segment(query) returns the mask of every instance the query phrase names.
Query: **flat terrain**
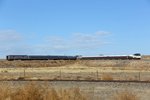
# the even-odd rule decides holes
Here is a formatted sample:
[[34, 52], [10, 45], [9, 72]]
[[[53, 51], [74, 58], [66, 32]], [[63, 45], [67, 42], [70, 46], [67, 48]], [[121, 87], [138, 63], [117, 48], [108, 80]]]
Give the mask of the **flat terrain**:
[[[37, 82], [36, 80], [36, 83], [43, 85], [45, 85], [49, 87], [54, 87], [56, 90], [63, 89], [75, 88], [76, 87], [80, 88], [81, 92], [87, 96], [87, 100], [115, 100], [114, 98], [116, 94], [124, 92], [124, 91], [127, 92], [136, 94], [136, 95], [139, 99], [137, 100], [149, 100], [150, 96], [150, 83], [132, 83], [128, 82], [124, 83], [114, 82], [84, 82], [66, 81], [47, 81], [43, 82], [39, 81]], [[29, 83], [29, 81], [1, 81], [0, 84], [0, 86], [4, 86], [8, 85], [12, 87], [11, 88], [15, 89], [24, 85], [25, 84]], [[131, 100], [135, 100], [133, 97]], [[125, 100], [129, 100], [127, 99], [122, 99]]]
[[[130, 94], [130, 92], [134, 93], [139, 99], [137, 100], [149, 100], [150, 96], [149, 97], [150, 91], [150, 61], [149, 56], [145, 56], [140, 60], [84, 60], [70, 61], [66, 60], [66, 61], [62, 60], [32, 61], [12, 61], [0, 60], [0, 86], [2, 87], [8, 85], [15, 89], [16, 88], [22, 86], [22, 85], [30, 82], [29, 80], [35, 81], [39, 84], [43, 85], [47, 83], [49, 87], [55, 87], [56, 89], [63, 88], [69, 88], [76, 87], [80, 88], [82, 92], [86, 95], [88, 95], [89, 100], [114, 100], [115, 94], [124, 92], [124, 91]], [[147, 83], [140, 83], [126, 82], [122, 83], [118, 82], [99, 82], [102, 81], [107, 81], [118, 81], [116, 80], [125, 81], [147, 81]], [[100, 81], [98, 82], [93, 82], [95, 81]], [[63, 80], [67, 80], [68, 81], [63, 81]], [[16, 81], [11, 81], [14, 80]], [[41, 80], [43, 81], [38, 81]], [[118, 100], [120, 99], [115, 99]]]
[[47, 80], [47, 79], [52, 80], [133, 80], [146, 81], [150, 81], [149, 74], [150, 76], [150, 60], [90, 60], [70, 61], [23, 61], [9, 61], [1, 60], [0, 63], [0, 80], [4, 80], [19, 79], [31, 79], [36, 80], [40, 79]]

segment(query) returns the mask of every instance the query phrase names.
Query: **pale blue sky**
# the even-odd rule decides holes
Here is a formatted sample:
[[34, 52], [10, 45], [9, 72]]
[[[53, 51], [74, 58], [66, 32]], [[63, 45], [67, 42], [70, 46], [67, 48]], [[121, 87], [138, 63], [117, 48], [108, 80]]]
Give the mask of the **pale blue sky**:
[[78, 54], [83, 55], [114, 54], [130, 54], [134, 53], [139, 52], [143, 54], [150, 54], [150, 46], [148, 45], [150, 42], [150, 0], [0, 0], [0, 57], [4, 57], [9, 54], [44, 54], [49, 55], [54, 54], [69, 55], [74, 55]]

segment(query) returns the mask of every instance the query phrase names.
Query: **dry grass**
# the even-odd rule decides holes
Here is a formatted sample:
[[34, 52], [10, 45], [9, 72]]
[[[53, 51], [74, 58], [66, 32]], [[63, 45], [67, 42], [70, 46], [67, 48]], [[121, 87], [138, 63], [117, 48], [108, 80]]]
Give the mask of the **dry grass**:
[[102, 80], [109, 80], [107, 81], [111, 80], [109, 81], [113, 80], [113, 79], [112, 75], [108, 74], [103, 74], [101, 77]]
[[10, 96], [11, 95], [10, 88], [7, 86], [0, 86], [0, 100], [7, 100]]
[[150, 60], [79, 60], [77, 63], [84, 66], [91, 67], [107, 67], [105, 68], [109, 67], [112, 67], [113, 69], [126, 70], [150, 70]]
[[150, 60], [150, 55], [144, 55], [143, 54], [142, 59], [146, 60]]
[[130, 91], [126, 90], [125, 91], [117, 93], [113, 96], [113, 100], [139, 100], [139, 97], [134, 93]]
[[17, 60], [19, 61], [15, 60], [17, 61], [12, 61], [0, 60], [0, 67], [56, 67], [68, 65], [73, 64], [77, 61], [73, 60], [47, 60], [35, 61], [37, 60], [29, 61], [23, 61]]
[[117, 70], [118, 68], [122, 70], [126, 69], [126, 70], [130, 69], [128, 70], [140, 69], [138, 70], [145, 69], [150, 69], [150, 61], [144, 60], [47, 60], [35, 61], [37, 60], [33, 61], [12, 61], [0, 60], [0, 67], [37, 67], [35, 68], [40, 67], [53, 67], [68, 66], [72, 66], [73, 64], [77, 64], [81, 66], [94, 67], [113, 67], [115, 69], [114, 67], [116, 67]]
[[116, 80], [142, 80], [149, 80], [148, 76], [150, 73], [150, 61], [145, 60], [75, 60], [59, 60], [31, 61], [12, 61], [0, 60], [0, 74], [1, 74], [0, 78], [1, 80], [8, 79], [21, 79], [19, 80], [28, 79], [37, 79], [35, 80], [41, 79], [60, 80], [66, 79], [69, 80]]
[[[89, 95], [88, 97], [87, 92], [86, 94], [84, 90], [84, 92], [79, 89], [81, 88], [75, 87], [77, 88], [73, 88], [61, 89], [63, 88], [56, 89], [47, 85], [48, 84], [42, 85], [41, 85], [37, 83], [28, 83], [28, 84], [13, 88], [9, 86], [3, 85], [4, 86], [0, 86], [0, 100], [95, 100], [93, 99], [91, 99], [93, 95]], [[132, 91], [127, 90], [121, 91], [123, 92], [117, 91], [118, 92], [111, 94], [113, 95], [107, 98], [109, 100], [140, 100], [139, 96]], [[100, 99], [95, 99], [97, 100], [99, 100]], [[100, 98], [103, 96], [99, 97]]]
[[47, 86], [43, 87], [42, 86], [35, 83], [31, 83], [26, 85], [22, 87], [21, 87], [16, 90], [12, 89], [10, 89], [10, 87], [1, 86], [0, 89], [1, 93], [0, 94], [0, 100], [86, 100], [86, 97], [81, 92], [79, 88], [64, 89], [57, 90], [53, 88], [45, 87]]

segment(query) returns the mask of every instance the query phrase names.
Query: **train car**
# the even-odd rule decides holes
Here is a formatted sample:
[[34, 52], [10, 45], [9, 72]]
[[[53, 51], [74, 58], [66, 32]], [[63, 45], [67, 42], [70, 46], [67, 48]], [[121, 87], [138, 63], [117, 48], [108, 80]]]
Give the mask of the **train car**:
[[128, 56], [85, 56], [80, 59], [82, 60], [124, 60], [128, 59]]
[[38, 55], [40, 56], [29, 56], [29, 60], [76, 60], [77, 59], [76, 56], [44, 56]]
[[35, 55], [37, 56], [33, 55], [29, 55], [28, 58], [28, 60], [49, 60], [49, 56]]
[[7, 54], [6, 59], [10, 61], [13, 60], [28, 60], [29, 59], [27, 55], [8, 55]]
[[130, 55], [116, 55], [102, 56], [85, 56], [79, 58], [82, 60], [140, 60], [141, 58], [141, 54], [137, 53], [136, 54]]
[[78, 58], [75, 56], [53, 56], [49, 55], [45, 56], [41, 55], [10, 55], [6, 56], [6, 59], [10, 61], [15, 60], [75, 60]]

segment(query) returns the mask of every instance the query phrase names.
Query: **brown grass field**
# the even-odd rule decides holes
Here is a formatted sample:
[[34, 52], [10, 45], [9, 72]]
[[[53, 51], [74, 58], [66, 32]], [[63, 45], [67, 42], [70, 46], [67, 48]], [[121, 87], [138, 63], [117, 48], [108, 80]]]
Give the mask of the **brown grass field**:
[[[76, 60], [78, 61], [70, 60], [58, 60], [36, 61], [12, 61], [0, 60], [0, 80], [3, 81], [8, 81], [15, 80], [19, 82], [23, 80], [30, 80], [34, 81], [43, 80], [52, 80], [56, 81], [61, 80], [91, 80], [89, 81], [96, 80], [120, 80], [127, 81], [131, 80], [144, 81], [150, 81], [150, 61], [149, 56], [145, 56], [140, 60]], [[136, 88], [133, 89], [133, 91], [129, 91], [125, 88], [123, 89], [122, 87], [117, 88], [117, 91], [115, 92], [111, 92], [111, 96], [107, 93], [105, 93], [109, 95], [108, 99], [104, 94], [104, 99], [102, 95], [97, 98], [92, 99], [91, 93], [84, 91], [85, 92], [79, 89], [83, 87], [75, 87], [69, 86], [71, 87], [66, 89], [62, 87], [60, 89], [52, 87], [54, 86], [48, 87], [37, 84], [30, 83], [22, 86], [18, 88], [13, 89], [11, 85], [9, 86], [1, 86], [0, 84], [0, 89], [1, 93], [0, 96], [0, 100], [149, 100], [147, 96], [143, 99], [140, 98], [142, 94], [140, 93], [134, 93], [134, 92]], [[147, 95], [146, 93], [150, 93], [150, 90], [145, 90], [148, 91], [144, 94]], [[124, 90], [120, 91], [120, 88]], [[96, 91], [101, 91], [101, 89], [100, 89]], [[112, 89], [114, 88], [110, 88], [110, 90]], [[107, 89], [103, 91], [105, 92]]]
[[83, 95], [83, 92], [82, 94], [79, 88], [62, 89], [56, 90], [55, 88], [51, 87], [44, 86], [38, 85], [35, 83], [30, 83], [16, 89], [15, 90], [10, 87], [11, 86], [0, 87], [0, 92], [1, 90], [0, 96], [0, 100], [87, 100], [85, 95]]
[[[10, 87], [12, 86], [0, 86], [0, 92], [1, 90], [0, 96], [0, 100], [92, 100], [96, 98], [93, 98], [93, 95], [91, 95], [79, 89], [81, 88], [77, 87], [74, 87], [66, 89], [61, 88], [57, 89], [53, 87], [46, 85], [48, 84], [41, 85], [37, 83], [33, 82], [30, 82], [30, 83], [22, 85], [22, 86], [15, 88]], [[124, 91], [118, 92], [113, 93], [110, 97], [107, 97], [107, 99], [112, 100], [139, 100], [139, 99], [138, 95], [131, 91], [125, 90]], [[104, 100], [99, 98], [102, 98], [100, 97], [99, 97], [95, 99], [98, 100]]]
[[148, 60], [88, 60], [68, 61], [61, 60], [41, 61], [12, 61], [0, 60], [0, 80], [22, 79], [39, 80], [133, 80], [146, 81], [150, 81], [149, 74], [150, 76], [150, 61]]

